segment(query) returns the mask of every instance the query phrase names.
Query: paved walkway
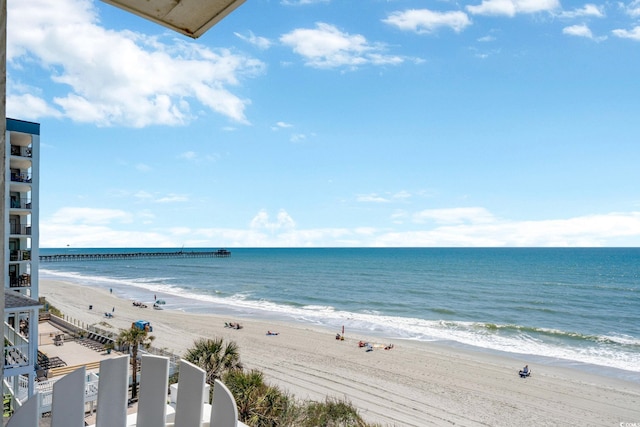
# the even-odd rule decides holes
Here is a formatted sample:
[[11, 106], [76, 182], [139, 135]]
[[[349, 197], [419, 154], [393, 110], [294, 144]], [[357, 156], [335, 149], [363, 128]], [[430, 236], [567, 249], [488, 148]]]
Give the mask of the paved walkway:
[[53, 342], [53, 338], [58, 334], [65, 334], [54, 325], [48, 322], [42, 322], [38, 324], [39, 332], [39, 350], [50, 358], [53, 357], [58, 357], [64, 361], [69, 366], [82, 365], [94, 362], [99, 362], [104, 359], [116, 357], [123, 354], [112, 350], [110, 355], [105, 351], [97, 351], [80, 344], [74, 340], [67, 334], [64, 335], [66, 339], [63, 345], [57, 347]]

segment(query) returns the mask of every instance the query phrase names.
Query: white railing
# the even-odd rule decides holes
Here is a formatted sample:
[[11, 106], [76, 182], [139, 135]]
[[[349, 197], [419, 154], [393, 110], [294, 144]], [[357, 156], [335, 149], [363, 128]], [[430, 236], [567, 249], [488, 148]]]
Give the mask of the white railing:
[[101, 362], [99, 380], [85, 374], [85, 368], [81, 367], [75, 371], [50, 384], [51, 392], [44, 391], [49, 385], [43, 385], [43, 393], [38, 386], [38, 392], [17, 409], [6, 426], [11, 427], [37, 427], [42, 409], [48, 408], [51, 413], [51, 427], [83, 427], [86, 403], [96, 401], [97, 407], [95, 427], [247, 427], [239, 421], [236, 404], [232, 395], [222, 382], [215, 380], [213, 404], [209, 405], [205, 396], [205, 371], [183, 360], [181, 362], [179, 378], [180, 390], [174, 405], [167, 405], [169, 358], [149, 355], [142, 355], [141, 360], [140, 387], [137, 413], [127, 415], [129, 380], [129, 356], [106, 359]]

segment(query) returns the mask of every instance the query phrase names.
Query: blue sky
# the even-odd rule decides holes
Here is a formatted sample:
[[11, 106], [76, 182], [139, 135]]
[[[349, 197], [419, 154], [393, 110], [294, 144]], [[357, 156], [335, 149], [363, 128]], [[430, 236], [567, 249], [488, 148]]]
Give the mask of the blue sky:
[[378, 0], [249, 0], [196, 41], [100, 2], [85, 0], [24, 0], [8, 2], [7, 116], [41, 123], [40, 246], [45, 247], [152, 247], [529, 246], [640, 246], [640, 0], [584, 3], [553, 0], [386, 1]]

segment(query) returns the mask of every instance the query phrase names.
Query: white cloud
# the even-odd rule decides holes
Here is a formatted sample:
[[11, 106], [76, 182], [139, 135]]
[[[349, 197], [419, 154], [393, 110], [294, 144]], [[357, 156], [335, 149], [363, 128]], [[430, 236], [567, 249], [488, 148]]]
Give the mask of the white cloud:
[[[487, 210], [479, 207], [426, 210], [412, 216], [420, 224], [420, 229], [411, 229], [412, 225], [404, 220], [412, 217], [410, 213], [400, 210], [391, 215], [391, 228], [382, 229], [363, 226], [351, 228], [342, 227], [307, 229], [299, 229], [293, 219], [283, 208], [272, 221], [266, 210], [262, 210], [252, 219], [249, 229], [184, 227], [163, 228], [160, 232], [145, 226], [157, 217], [146, 212], [134, 214], [120, 210], [80, 208], [71, 207], [60, 210], [50, 217], [41, 219], [40, 225], [41, 247], [63, 247], [69, 244], [74, 247], [178, 247], [183, 245], [193, 247], [317, 247], [340, 246], [365, 247], [438, 247], [457, 246], [463, 247], [586, 246], [640, 246], [640, 212], [619, 212], [562, 219], [516, 221], [497, 218]], [[187, 236], [199, 236], [190, 241]]]
[[343, 67], [354, 69], [366, 65], [396, 65], [405, 61], [402, 57], [383, 54], [386, 48], [381, 44], [369, 43], [363, 35], [352, 35], [342, 32], [332, 25], [324, 23], [317, 23], [315, 29], [297, 29], [281, 36], [280, 41], [284, 44], [291, 47], [295, 52], [303, 57], [306, 65], [319, 68], [339, 68]]
[[185, 195], [183, 195], [172, 194], [153, 200], [157, 203], [179, 203], [186, 202], [190, 199]]
[[596, 17], [600, 18], [605, 17], [604, 6], [600, 6], [592, 4], [586, 4], [581, 8], [570, 11], [564, 11], [559, 14], [560, 17], [568, 18], [585, 17]]
[[562, 32], [564, 34], [592, 39], [594, 38], [592, 32], [586, 24], [582, 24], [580, 25], [575, 25], [563, 28]]
[[633, 30], [616, 29], [612, 31], [613, 34], [618, 37], [631, 39], [636, 41], [640, 41], [640, 26], [637, 26], [632, 29]]
[[[38, 120], [39, 118], [48, 117], [60, 118], [63, 115], [57, 110], [48, 104], [44, 99], [28, 93], [15, 95], [7, 94], [6, 102], [7, 114], [8, 117], [19, 117], [24, 120]], [[9, 85], [9, 91], [11, 91], [11, 85]]]
[[629, 3], [630, 4], [625, 4], [621, 2], [617, 4], [630, 16], [635, 18], [640, 17], [640, 0], [634, 0]]
[[398, 192], [393, 195], [393, 199], [398, 200], [406, 200], [412, 197], [412, 194], [407, 191], [403, 190]]
[[606, 40], [608, 36], [595, 37], [589, 27], [585, 24], [581, 24], [579, 25], [575, 25], [563, 28], [563, 34], [580, 37], [584, 37], [592, 40], [599, 41]]
[[[190, 104], [200, 104], [238, 123], [248, 123], [244, 110], [250, 101], [233, 94], [230, 88], [239, 84], [241, 78], [255, 76], [263, 71], [265, 65], [258, 60], [223, 49], [213, 50], [194, 43], [171, 38], [166, 43], [160, 37], [150, 37], [129, 31], [113, 31], [100, 27], [98, 14], [89, 0], [31, 0], [9, 2], [7, 65], [12, 81], [20, 88], [20, 70], [24, 67], [37, 67], [50, 74], [50, 80], [57, 86], [54, 91], [58, 96], [45, 93], [39, 95], [48, 108], [39, 107], [47, 116], [65, 116], [75, 121], [106, 126], [118, 125], [141, 127], [153, 124], [176, 125], [184, 124], [194, 119]], [[20, 107], [13, 104], [25, 93], [12, 93], [8, 101], [9, 111], [15, 111]]]
[[282, 129], [289, 128], [293, 127], [293, 125], [285, 122], [280, 121], [270, 128], [275, 131]]
[[204, 154], [198, 153], [194, 151], [187, 151], [179, 154], [178, 157], [179, 159], [183, 159], [187, 161], [195, 163], [210, 162], [215, 162], [220, 158], [220, 154]]
[[270, 40], [264, 37], [257, 36], [252, 32], [250, 30], [248, 36], [245, 36], [239, 33], [234, 33], [236, 36], [244, 41], [249, 43], [254, 46], [262, 50], [265, 50], [270, 48], [272, 44]]
[[456, 32], [460, 32], [470, 25], [471, 21], [465, 13], [459, 11], [441, 12], [433, 11], [426, 9], [413, 9], [400, 12], [399, 11], [391, 13], [383, 22], [396, 27], [402, 30], [415, 32], [419, 34], [432, 33], [442, 28], [449, 28]]
[[54, 214], [48, 222], [54, 224], [82, 224], [86, 225], [107, 224], [115, 221], [121, 223], [130, 223], [132, 220], [132, 214], [121, 210], [111, 209], [86, 208], [78, 207], [67, 207], [61, 209]]
[[465, 8], [472, 14], [483, 15], [491, 15], [498, 16], [502, 15], [512, 17], [518, 14], [527, 14], [543, 12], [550, 12], [560, 8], [560, 4], [558, 0], [483, 0], [480, 5], [470, 5]]
[[358, 195], [355, 199], [359, 202], [363, 202], [384, 203], [388, 203], [394, 201], [403, 201], [407, 200], [412, 197], [412, 194], [407, 191], [403, 190], [393, 194], [390, 193], [385, 196], [378, 195], [377, 193], [365, 194]]
[[307, 135], [299, 133], [295, 134], [292, 134], [290, 137], [290, 142], [295, 143], [300, 143], [304, 142], [307, 138]]
[[411, 247], [444, 246], [479, 247], [552, 247], [583, 247], [616, 246], [622, 241], [629, 242], [628, 246], [637, 246], [640, 239], [640, 212], [614, 213], [600, 215], [594, 215], [556, 220], [526, 221], [491, 221], [484, 223], [449, 225], [422, 231], [390, 232], [379, 235], [372, 246], [407, 246]]
[[68, 246], [77, 248], [132, 247], [178, 247], [182, 244], [180, 240], [174, 239], [161, 233], [153, 232], [144, 232], [133, 230], [124, 232], [103, 226], [74, 225], [68, 226], [45, 223], [40, 226], [42, 247], [60, 248]]
[[387, 203], [391, 201], [387, 198], [380, 196], [375, 193], [371, 194], [358, 195], [355, 199], [359, 202], [365, 202], [370, 203], [368, 202], [379, 203]]
[[289, 230], [295, 228], [295, 223], [288, 213], [284, 210], [280, 210], [277, 215], [276, 221], [271, 222], [269, 215], [266, 210], [261, 210], [252, 220], [250, 224], [250, 229], [257, 230], [263, 229], [272, 233], [282, 229]]

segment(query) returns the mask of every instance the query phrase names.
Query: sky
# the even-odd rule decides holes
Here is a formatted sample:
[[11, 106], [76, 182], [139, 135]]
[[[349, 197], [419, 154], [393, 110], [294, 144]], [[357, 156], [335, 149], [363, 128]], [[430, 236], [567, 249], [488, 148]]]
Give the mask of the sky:
[[8, 2], [7, 117], [41, 123], [39, 247], [511, 247], [640, 246], [640, 0], [589, 2], [550, 0], [467, 0], [463, 1], [371, 0], [248, 0], [196, 41], [96, 0], [21, 0]]

